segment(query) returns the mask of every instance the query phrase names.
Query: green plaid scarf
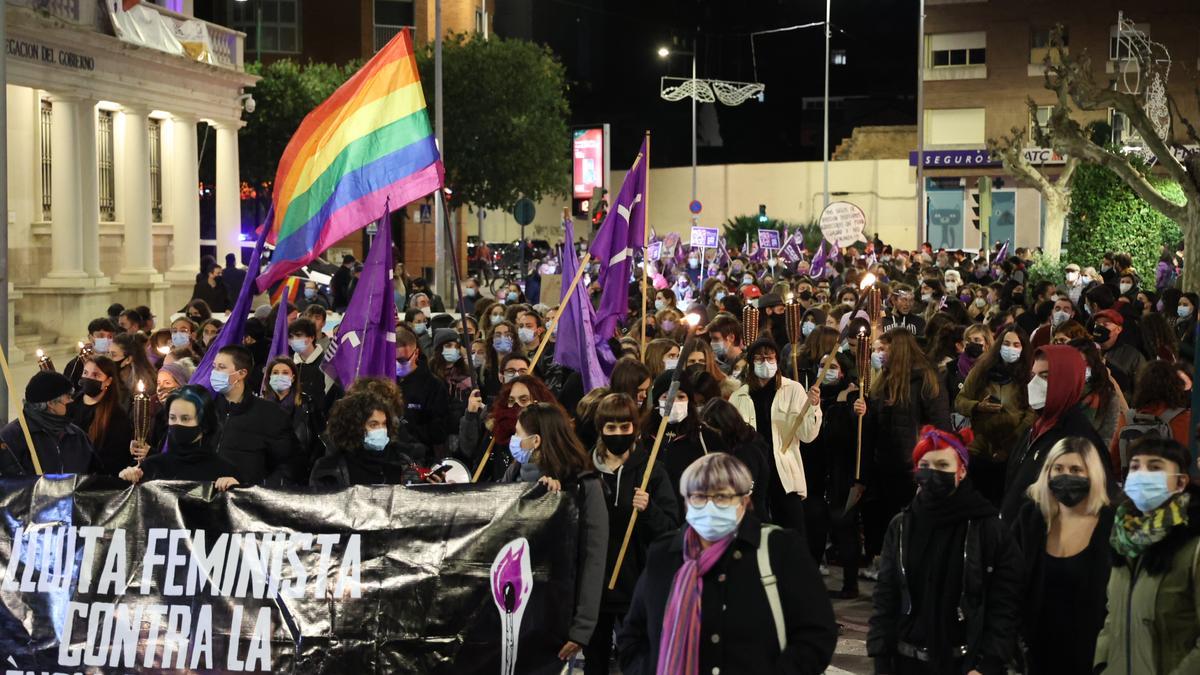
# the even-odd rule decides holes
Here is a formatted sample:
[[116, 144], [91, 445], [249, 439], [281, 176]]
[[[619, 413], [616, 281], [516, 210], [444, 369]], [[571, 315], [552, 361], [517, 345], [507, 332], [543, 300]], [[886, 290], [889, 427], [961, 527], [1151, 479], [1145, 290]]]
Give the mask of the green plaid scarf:
[[1148, 547], [1164, 539], [1174, 527], [1187, 524], [1188, 520], [1187, 508], [1190, 500], [1190, 494], [1181, 493], [1158, 508], [1145, 514], [1141, 514], [1128, 503], [1123, 503], [1116, 508], [1115, 523], [1110, 540], [1111, 545], [1117, 553], [1131, 560], [1138, 558]]

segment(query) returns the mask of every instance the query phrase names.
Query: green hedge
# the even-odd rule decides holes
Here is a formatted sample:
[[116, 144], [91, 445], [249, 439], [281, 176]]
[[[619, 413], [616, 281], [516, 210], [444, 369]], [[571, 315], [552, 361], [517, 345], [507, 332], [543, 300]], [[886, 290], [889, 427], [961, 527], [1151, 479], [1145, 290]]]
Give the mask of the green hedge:
[[[1072, 204], [1068, 219], [1068, 241], [1066, 245], [1064, 263], [1073, 262], [1083, 266], [1099, 266], [1104, 252], [1126, 252], [1131, 255], [1135, 269], [1142, 278], [1153, 282], [1154, 272], [1163, 245], [1175, 245], [1183, 238], [1179, 225], [1152, 207], [1139, 197], [1113, 172], [1100, 166], [1083, 164], [1076, 171], [1072, 179]], [[1159, 191], [1173, 201], [1183, 203], [1186, 199], [1176, 182], [1155, 177], [1150, 179]]]

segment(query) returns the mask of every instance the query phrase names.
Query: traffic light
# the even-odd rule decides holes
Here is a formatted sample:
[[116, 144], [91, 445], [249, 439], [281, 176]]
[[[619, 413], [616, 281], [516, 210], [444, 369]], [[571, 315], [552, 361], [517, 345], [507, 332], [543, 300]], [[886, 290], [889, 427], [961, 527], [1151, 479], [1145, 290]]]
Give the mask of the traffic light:
[[768, 223], [768, 218], [765, 204], [759, 204], [758, 221], [761, 223]]
[[992, 210], [991, 197], [992, 180], [985, 176], [978, 177], [976, 193], [972, 194], [971, 223], [975, 229], [979, 230], [985, 242], [988, 236], [990, 215]]

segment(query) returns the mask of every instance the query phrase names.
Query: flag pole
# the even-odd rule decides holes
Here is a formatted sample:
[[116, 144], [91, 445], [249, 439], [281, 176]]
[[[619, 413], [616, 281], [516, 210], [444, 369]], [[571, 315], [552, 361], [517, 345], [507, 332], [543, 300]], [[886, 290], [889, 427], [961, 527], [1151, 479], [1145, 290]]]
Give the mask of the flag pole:
[[[560, 320], [555, 323], [550, 332], [544, 337], [530, 362], [529, 371], [533, 372], [551, 338], [561, 323], [561, 318], [565, 312], [567, 307], [577, 288], [584, 272], [591, 260], [590, 251], [581, 258], [575, 275], [559, 307], [559, 314]], [[495, 436], [493, 435], [477, 468], [472, 477], [472, 483], [478, 482], [490, 457], [495, 445]]]
[[[34, 470], [36, 475], [43, 475], [42, 467], [23, 409], [23, 403], [17, 406], [17, 418], [28, 447]], [[7, 386], [11, 400], [20, 401], [19, 394], [16, 389], [5, 352], [2, 345], [0, 345], [0, 367], [7, 382]]]
[[648, 308], [648, 283], [647, 278], [649, 267], [649, 262], [647, 256], [650, 229], [649, 224], [649, 205], [650, 201], [649, 180], [650, 131], [646, 129], [645, 136], [646, 155], [647, 169], [645, 175], [644, 199], [643, 203], [646, 216], [643, 222], [644, 231], [642, 253], [642, 268], [641, 283], [642, 297], [640, 353], [644, 358], [647, 340], [646, 329], [646, 323]]
[[[440, 199], [443, 211], [446, 236], [449, 243], [450, 255], [458, 301], [455, 306], [459, 311], [462, 330], [460, 331], [461, 345], [469, 354], [471, 348], [466, 330], [466, 313], [460, 273], [457, 258], [457, 246], [450, 227], [450, 221], [447, 200]], [[480, 385], [475, 379], [474, 367], [467, 367], [468, 376], [471, 390], [477, 389]]]

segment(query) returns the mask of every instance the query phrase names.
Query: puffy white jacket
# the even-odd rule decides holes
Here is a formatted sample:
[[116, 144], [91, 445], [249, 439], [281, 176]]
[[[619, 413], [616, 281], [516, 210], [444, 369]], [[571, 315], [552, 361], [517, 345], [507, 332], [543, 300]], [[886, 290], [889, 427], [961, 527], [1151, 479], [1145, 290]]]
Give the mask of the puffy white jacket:
[[[804, 499], [807, 495], [806, 481], [799, 443], [810, 443], [818, 436], [821, 427], [822, 413], [819, 405], [811, 405], [790, 445], [782, 448], [785, 436], [803, 407], [808, 395], [801, 384], [785, 377], [781, 377], [781, 382], [773, 400], [771, 411], [772, 444], [775, 464], [785, 493], [797, 493]], [[743, 384], [730, 397], [729, 402], [734, 406], [749, 425], [757, 429], [756, 411], [748, 384]]]

